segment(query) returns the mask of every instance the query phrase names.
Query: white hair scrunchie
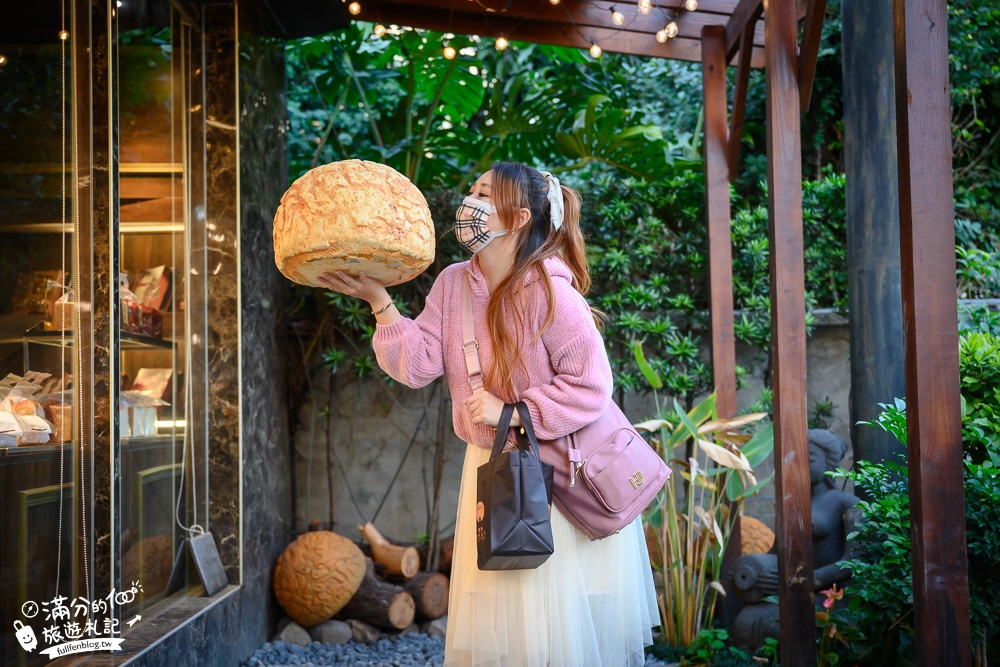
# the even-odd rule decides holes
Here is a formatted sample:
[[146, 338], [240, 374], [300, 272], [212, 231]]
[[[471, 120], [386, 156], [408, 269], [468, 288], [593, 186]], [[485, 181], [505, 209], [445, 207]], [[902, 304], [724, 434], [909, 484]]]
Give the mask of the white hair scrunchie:
[[563, 196], [559, 180], [549, 172], [545, 171], [539, 171], [546, 179], [548, 183], [548, 188], [547, 197], [550, 203], [550, 217], [552, 225], [556, 230], [560, 229], [563, 223], [564, 217], [564, 205]]

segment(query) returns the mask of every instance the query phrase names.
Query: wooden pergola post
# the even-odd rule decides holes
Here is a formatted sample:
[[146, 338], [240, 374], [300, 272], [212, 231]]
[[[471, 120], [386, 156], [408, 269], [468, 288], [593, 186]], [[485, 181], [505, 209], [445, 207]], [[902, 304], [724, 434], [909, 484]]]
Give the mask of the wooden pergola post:
[[844, 0], [841, 5], [842, 23], [844, 162], [846, 177], [846, 223], [850, 343], [850, 435], [855, 459], [879, 462], [905, 452], [905, 447], [889, 433], [857, 423], [872, 421], [880, 412], [879, 404], [905, 395], [901, 283], [900, 273], [898, 189], [895, 112], [893, 93], [893, 0]]
[[[725, 26], [704, 26], [702, 33], [703, 99], [705, 119], [704, 157], [706, 186], [706, 211], [710, 308], [711, 359], [718, 417], [725, 418], [736, 417], [736, 386], [732, 272], [729, 136], [727, 120], [726, 42]], [[741, 608], [740, 601], [728, 581], [735, 562], [741, 553], [742, 544], [740, 525], [738, 519], [733, 526], [724, 557], [722, 577], [727, 593], [720, 601], [722, 621], [731, 624]]]
[[945, 0], [895, 0], [894, 11], [897, 152], [900, 208], [900, 237], [910, 493], [915, 640], [918, 666], [971, 665], [971, 642], [968, 593], [956, 299], [956, 280], [948, 59], [947, 13]]
[[806, 354], [800, 129], [800, 94], [798, 79], [796, 0], [764, 0], [768, 187], [771, 295], [772, 383], [774, 394], [773, 414], [775, 445], [776, 529], [779, 570], [779, 596], [781, 664], [795, 666], [816, 665], [814, 618], [810, 485], [808, 468]]
[[726, 418], [736, 416], [735, 339], [734, 337], [731, 236], [727, 115], [725, 26], [704, 26], [702, 34], [702, 57], [705, 125], [705, 145], [706, 210], [711, 331], [711, 354], [714, 385], [717, 393], [716, 405], [719, 417]]

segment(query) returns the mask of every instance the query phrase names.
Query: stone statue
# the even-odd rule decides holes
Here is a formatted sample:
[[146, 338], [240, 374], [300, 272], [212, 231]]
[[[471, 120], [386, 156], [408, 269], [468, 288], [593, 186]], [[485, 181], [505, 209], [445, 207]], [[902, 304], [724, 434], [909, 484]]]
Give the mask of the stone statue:
[[[849, 449], [844, 439], [826, 430], [812, 428], [808, 433], [809, 444], [808, 448], [811, 491], [812, 533], [814, 573], [814, 590], [818, 591], [829, 588], [834, 582], [841, 586], [850, 577], [850, 571], [839, 567], [838, 562], [848, 557], [847, 536], [853, 523], [853, 513], [849, 512], [857, 502], [857, 497], [836, 488], [833, 479], [824, 473], [836, 469]], [[755, 648], [761, 645], [766, 637], [778, 638], [778, 607], [774, 604], [760, 602], [766, 597], [778, 594], [778, 565], [775, 545], [771, 553], [741, 556], [735, 563], [733, 574], [734, 587], [741, 600], [747, 605], [734, 620], [733, 636], [737, 646]]]
[[857, 503], [857, 497], [835, 487], [834, 479], [824, 473], [835, 469], [848, 451], [848, 445], [841, 437], [823, 429], [812, 429], [808, 431], [809, 445], [809, 465], [811, 488], [812, 532], [814, 572], [814, 590], [827, 589], [834, 583], [841, 585], [849, 578], [851, 572], [836, 565], [847, 555], [847, 535], [852, 527], [845, 523], [845, 513]]

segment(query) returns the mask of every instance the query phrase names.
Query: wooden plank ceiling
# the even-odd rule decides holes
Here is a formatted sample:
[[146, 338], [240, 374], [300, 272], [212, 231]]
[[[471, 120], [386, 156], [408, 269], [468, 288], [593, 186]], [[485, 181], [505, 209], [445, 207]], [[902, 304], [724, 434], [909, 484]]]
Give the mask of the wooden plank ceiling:
[[[693, 12], [684, 8], [684, 0], [653, 0], [649, 13], [640, 13], [636, 0], [613, 2], [605, 0], [560, 0], [555, 6], [548, 0], [358, 0], [361, 10], [354, 18], [375, 23], [407, 26], [460, 34], [472, 34], [490, 38], [504, 37], [509, 40], [543, 43], [587, 49], [596, 44], [604, 51], [689, 61], [701, 61], [701, 37], [704, 26], [723, 26], [739, 35], [751, 14], [760, 17], [762, 0], [699, 0]], [[763, 68], [764, 24], [758, 21], [753, 34], [752, 67]], [[672, 20], [676, 22], [678, 35], [661, 44], [655, 37]], [[612, 23], [612, 11], [620, 12], [625, 18], [621, 26]], [[734, 65], [736, 56], [734, 47], [729, 55]], [[802, 18], [805, 1], [799, 3]]]

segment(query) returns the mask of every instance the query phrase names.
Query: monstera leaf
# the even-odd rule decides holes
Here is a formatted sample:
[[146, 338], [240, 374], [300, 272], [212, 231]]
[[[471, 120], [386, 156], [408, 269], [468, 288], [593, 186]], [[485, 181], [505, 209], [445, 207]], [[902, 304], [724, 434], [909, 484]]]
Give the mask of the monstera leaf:
[[367, 31], [353, 24], [350, 28], [316, 37], [304, 38], [297, 47], [297, 56], [308, 69], [317, 90], [329, 104], [340, 103], [356, 108], [360, 104], [370, 107], [379, 84], [399, 78], [399, 72], [385, 67], [399, 51], [390, 40], [371, 40]]
[[[445, 117], [449, 117], [453, 123], [461, 123], [472, 117], [482, 104], [485, 94], [481, 75], [473, 74], [471, 68], [481, 69], [481, 62], [477, 57], [461, 56], [451, 60], [444, 58], [440, 40], [429, 38], [425, 31], [406, 31], [394, 42], [405, 61], [402, 68], [408, 89], [414, 96], [414, 106], [423, 109], [433, 104], [433, 113]], [[450, 40], [450, 45], [459, 51], [472, 44], [466, 37], [457, 37]]]
[[494, 157], [526, 161], [547, 161], [557, 153], [554, 129], [560, 125], [567, 112], [567, 105], [550, 91], [548, 87], [540, 86], [536, 76], [526, 73], [522, 73], [511, 79], [502, 87], [494, 86], [490, 99], [485, 122], [481, 128], [482, 136], [492, 143]]
[[659, 127], [652, 125], [632, 124], [632, 112], [612, 105], [609, 97], [604, 95], [592, 95], [588, 100], [586, 107], [576, 113], [569, 131], [557, 134], [556, 139], [559, 148], [564, 155], [580, 163], [601, 162], [645, 179], [663, 178], [673, 172], [673, 166], [677, 156], [671, 154]]

